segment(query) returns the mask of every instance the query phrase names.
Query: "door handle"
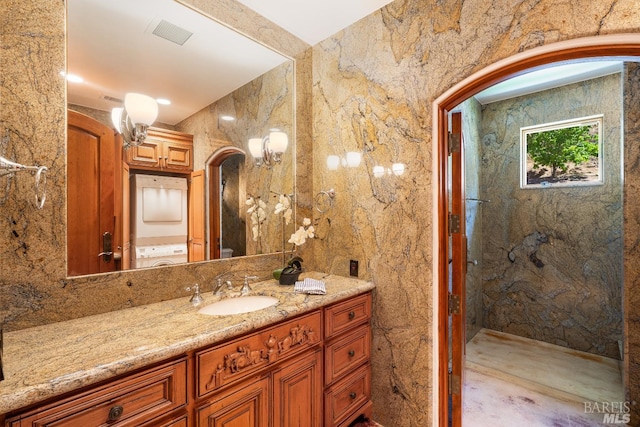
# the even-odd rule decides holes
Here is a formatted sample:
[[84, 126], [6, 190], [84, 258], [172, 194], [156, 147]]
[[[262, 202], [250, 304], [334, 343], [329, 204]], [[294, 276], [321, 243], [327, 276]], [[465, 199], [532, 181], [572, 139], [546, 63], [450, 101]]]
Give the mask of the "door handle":
[[105, 232], [103, 235], [103, 245], [102, 252], [98, 254], [98, 257], [103, 257], [103, 261], [106, 263], [110, 263], [113, 255], [112, 246], [112, 234], [109, 232]]

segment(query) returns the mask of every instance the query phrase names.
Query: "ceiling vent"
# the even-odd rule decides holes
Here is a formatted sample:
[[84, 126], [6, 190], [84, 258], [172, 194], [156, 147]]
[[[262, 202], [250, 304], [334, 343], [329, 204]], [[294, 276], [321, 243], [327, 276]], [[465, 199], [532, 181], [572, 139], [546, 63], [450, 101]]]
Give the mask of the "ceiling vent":
[[193, 34], [193, 33], [180, 27], [165, 20], [161, 20], [152, 32], [153, 34], [172, 42], [182, 46]]
[[124, 101], [121, 99], [107, 95], [103, 95], [102, 98], [104, 100], [116, 103], [122, 104]]

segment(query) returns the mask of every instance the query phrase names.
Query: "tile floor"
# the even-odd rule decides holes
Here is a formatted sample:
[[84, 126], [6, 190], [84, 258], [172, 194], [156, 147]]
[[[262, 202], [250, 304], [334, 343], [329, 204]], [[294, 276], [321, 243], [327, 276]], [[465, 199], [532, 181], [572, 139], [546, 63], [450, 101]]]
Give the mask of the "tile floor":
[[463, 427], [587, 427], [609, 425], [604, 423], [604, 413], [585, 413], [585, 403], [593, 408], [593, 402], [623, 402], [622, 380], [619, 361], [554, 345], [491, 330], [483, 329], [467, 344], [466, 351], [463, 420]]

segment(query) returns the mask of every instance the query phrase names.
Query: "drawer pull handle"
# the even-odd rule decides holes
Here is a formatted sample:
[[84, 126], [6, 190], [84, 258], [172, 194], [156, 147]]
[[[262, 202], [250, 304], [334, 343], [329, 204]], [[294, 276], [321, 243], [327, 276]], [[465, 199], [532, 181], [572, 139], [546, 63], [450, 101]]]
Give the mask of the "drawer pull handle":
[[118, 419], [123, 415], [124, 409], [122, 406], [118, 405], [111, 408], [108, 415], [108, 420], [110, 421], [114, 421]]
[[348, 315], [349, 319], [349, 320], [353, 320], [355, 317], [355, 313], [354, 311], [350, 311]]
[[355, 399], [356, 398], [356, 394], [355, 392], [351, 392], [349, 395], [351, 399]]
[[348, 353], [349, 357], [353, 357], [355, 356], [355, 352], [354, 350], [350, 350]]

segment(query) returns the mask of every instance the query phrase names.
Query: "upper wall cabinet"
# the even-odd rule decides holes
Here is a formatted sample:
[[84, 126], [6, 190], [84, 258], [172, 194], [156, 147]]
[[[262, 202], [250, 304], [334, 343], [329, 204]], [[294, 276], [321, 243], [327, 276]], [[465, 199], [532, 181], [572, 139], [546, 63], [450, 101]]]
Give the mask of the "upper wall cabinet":
[[125, 158], [130, 168], [137, 169], [174, 172], [189, 173], [193, 171], [193, 136], [188, 134], [168, 130], [149, 128], [146, 140], [140, 145], [129, 148], [125, 153]]

